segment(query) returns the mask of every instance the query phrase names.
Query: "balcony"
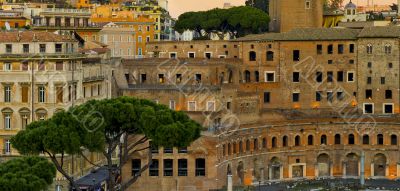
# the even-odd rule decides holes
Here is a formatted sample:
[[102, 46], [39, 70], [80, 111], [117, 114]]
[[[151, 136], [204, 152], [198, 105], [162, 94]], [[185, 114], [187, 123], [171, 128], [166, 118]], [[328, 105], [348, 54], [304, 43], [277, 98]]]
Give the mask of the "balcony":
[[91, 13], [89, 9], [73, 9], [57, 8], [48, 8], [46, 9], [42, 12], [40, 13], [71, 13], [84, 14], [88, 14], [90, 17]]

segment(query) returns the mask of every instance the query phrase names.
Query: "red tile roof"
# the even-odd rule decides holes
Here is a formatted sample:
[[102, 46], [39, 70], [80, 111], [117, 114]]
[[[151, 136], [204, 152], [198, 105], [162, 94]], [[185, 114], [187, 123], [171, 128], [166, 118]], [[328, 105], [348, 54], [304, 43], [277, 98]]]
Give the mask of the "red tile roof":
[[76, 42], [76, 41], [72, 36], [53, 34], [55, 33], [40, 31], [1, 31], [0, 34], [0, 43], [11, 42]]

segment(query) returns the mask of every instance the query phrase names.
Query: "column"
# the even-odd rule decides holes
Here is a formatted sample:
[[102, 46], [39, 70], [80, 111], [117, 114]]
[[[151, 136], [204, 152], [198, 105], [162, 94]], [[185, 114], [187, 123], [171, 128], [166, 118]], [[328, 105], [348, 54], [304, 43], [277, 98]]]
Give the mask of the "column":
[[258, 181], [264, 182], [264, 168], [261, 168], [260, 171], [260, 180]]
[[233, 191], [233, 185], [232, 178], [232, 174], [228, 174], [227, 177], [227, 191]]

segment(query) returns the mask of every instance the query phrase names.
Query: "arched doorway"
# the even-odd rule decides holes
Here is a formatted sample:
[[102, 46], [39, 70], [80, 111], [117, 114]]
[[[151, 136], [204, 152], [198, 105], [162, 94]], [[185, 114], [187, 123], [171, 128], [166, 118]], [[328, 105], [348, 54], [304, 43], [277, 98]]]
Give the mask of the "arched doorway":
[[281, 176], [281, 166], [282, 166], [278, 158], [277, 157], [273, 157], [270, 162], [270, 167], [269, 172], [270, 176], [270, 180], [279, 180]]
[[325, 154], [320, 154], [317, 158], [318, 172], [318, 176], [321, 177], [330, 176], [330, 170], [329, 159], [329, 155]]
[[386, 156], [380, 153], [381, 154], [376, 154], [374, 157], [373, 163], [374, 171], [374, 176], [380, 176], [384, 177], [386, 174], [386, 165], [387, 161]]
[[244, 165], [242, 161], [241, 160], [238, 164], [237, 171], [237, 175], [239, 179], [239, 184], [242, 185], [244, 180]]
[[358, 176], [359, 168], [358, 162], [359, 164], [359, 158], [356, 154], [352, 153], [349, 153], [346, 157], [346, 176]]

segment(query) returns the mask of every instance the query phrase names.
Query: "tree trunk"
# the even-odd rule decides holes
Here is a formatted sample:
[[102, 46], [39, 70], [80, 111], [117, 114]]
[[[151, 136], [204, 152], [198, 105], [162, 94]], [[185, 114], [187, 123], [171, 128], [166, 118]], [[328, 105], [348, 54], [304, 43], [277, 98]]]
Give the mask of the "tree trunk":
[[72, 176], [71, 176], [66, 172], [64, 170], [57, 160], [55, 156], [50, 154], [48, 151], [47, 153], [55, 166], [58, 171], [69, 181], [70, 185], [72, 185], [73, 189], [74, 187], [76, 191], [81, 191], [79, 187], [74, 180]]

